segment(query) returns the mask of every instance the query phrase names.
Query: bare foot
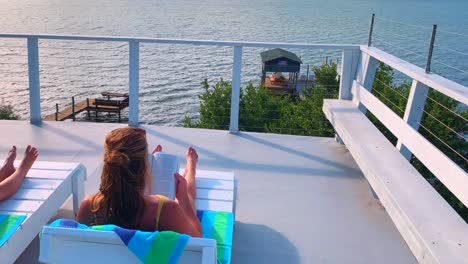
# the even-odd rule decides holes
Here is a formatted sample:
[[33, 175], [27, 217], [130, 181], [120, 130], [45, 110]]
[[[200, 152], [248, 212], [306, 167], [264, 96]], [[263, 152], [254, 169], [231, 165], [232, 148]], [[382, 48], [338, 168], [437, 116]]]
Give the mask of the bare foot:
[[23, 159], [20, 164], [16, 172], [22, 176], [23, 177], [25, 177], [28, 171], [29, 171], [39, 154], [37, 149], [36, 148], [29, 145], [28, 145], [25, 151]]
[[16, 146], [12, 146], [12, 147], [9, 151], [6, 159], [3, 165], [1, 169], [0, 167], [0, 182], [4, 179], [9, 176], [15, 172], [14, 162], [16, 158]]
[[157, 145], [152, 152], [152, 154], [155, 154], [157, 152], [162, 152], [162, 146], [161, 145]]
[[198, 161], [198, 154], [194, 148], [193, 147], [189, 147], [186, 154], [187, 164], [186, 171], [185, 169], [184, 177], [188, 177], [185, 175], [189, 173], [192, 175], [189, 175], [195, 177], [196, 170], [196, 166]]
[[195, 180], [197, 161], [198, 163], [198, 154], [194, 148], [193, 147], [189, 147], [186, 154], [187, 163], [185, 171], [183, 176], [184, 176], [187, 182], [187, 187], [188, 193], [194, 208], [195, 208], [194, 201], [195, 201], [196, 193], [196, 180]]

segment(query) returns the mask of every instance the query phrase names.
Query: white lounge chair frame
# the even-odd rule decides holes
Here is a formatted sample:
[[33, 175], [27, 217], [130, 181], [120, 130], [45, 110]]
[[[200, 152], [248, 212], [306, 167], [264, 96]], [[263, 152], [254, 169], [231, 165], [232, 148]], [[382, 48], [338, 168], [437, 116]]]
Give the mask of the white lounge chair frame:
[[[128, 249], [114, 232], [105, 231], [83, 230], [45, 226], [42, 232], [39, 261], [42, 263], [75, 263], [79, 264], [84, 263], [141, 263]], [[237, 186], [233, 172], [226, 172], [197, 170], [197, 193], [196, 206], [198, 210], [206, 210], [230, 212], [235, 213]], [[180, 263], [192, 263], [217, 264], [216, 251], [216, 241], [212, 239], [194, 238], [190, 238], [187, 246], [180, 259]]]
[[[77, 163], [44, 162], [36, 161], [23, 182], [18, 192], [6, 201], [0, 202], [0, 214], [25, 214], [27, 217], [18, 229], [0, 249], [0, 261], [2, 264], [13, 263], [41, 230], [42, 226], [46, 224], [71, 195], [73, 195], [73, 207], [75, 215], [84, 196], [84, 182], [86, 178], [86, 171], [85, 167]], [[15, 162], [16, 167], [19, 164]]]
[[[57, 264], [62, 263], [71, 264], [94, 263], [141, 263], [138, 259], [127, 247], [118, 236], [117, 234], [111, 231], [99, 231], [52, 227], [44, 226], [41, 238], [41, 248], [39, 261], [42, 263], [52, 263]], [[190, 238], [186, 247], [178, 263], [193, 263], [216, 264], [216, 240], [197, 238]]]

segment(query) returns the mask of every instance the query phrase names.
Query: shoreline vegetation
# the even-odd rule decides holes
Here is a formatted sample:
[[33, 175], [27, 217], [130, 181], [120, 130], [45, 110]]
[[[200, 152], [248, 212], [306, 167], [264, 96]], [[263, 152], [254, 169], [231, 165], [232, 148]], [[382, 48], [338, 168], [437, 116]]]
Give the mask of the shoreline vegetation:
[[[240, 91], [239, 119], [239, 130], [243, 131], [325, 137], [333, 137], [335, 131], [322, 112], [323, 99], [337, 99], [339, 90], [339, 79], [333, 76], [337, 76], [337, 65], [333, 63], [325, 63], [313, 69], [316, 79], [311, 88], [304, 90], [301, 97], [281, 96], [270, 95], [265, 87], [255, 86], [250, 83]], [[460, 135], [467, 131], [467, 126], [463, 119], [468, 119], [468, 109], [461, 111], [458, 102], [430, 88], [429, 97], [433, 100], [427, 100], [419, 131], [423, 136], [466, 171], [468, 170], [468, 163], [464, 161], [468, 151], [468, 142]], [[221, 80], [211, 86], [206, 79], [201, 83], [204, 91], [200, 98], [200, 115], [197, 121], [186, 115], [184, 127], [229, 130], [231, 95], [231, 82]], [[408, 97], [412, 83], [406, 82], [394, 84], [394, 70], [390, 67], [381, 63], [377, 71], [372, 91], [375, 96], [401, 117], [403, 117]], [[453, 195], [416, 157], [412, 156], [410, 162], [468, 224], [468, 208]], [[368, 117], [393, 145], [397, 145], [397, 138], [368, 111]], [[452, 114], [456, 112], [459, 116]]]
[[19, 117], [15, 112], [14, 108], [10, 105], [2, 104], [0, 104], [0, 120], [18, 120], [19, 118]]

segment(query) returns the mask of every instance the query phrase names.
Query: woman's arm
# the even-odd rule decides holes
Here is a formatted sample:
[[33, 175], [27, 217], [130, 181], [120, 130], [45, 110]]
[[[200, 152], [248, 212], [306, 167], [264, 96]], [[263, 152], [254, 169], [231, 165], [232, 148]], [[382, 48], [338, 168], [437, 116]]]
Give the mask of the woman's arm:
[[186, 214], [185, 210], [178, 203], [174, 201], [170, 200], [165, 202], [161, 214], [162, 215], [160, 225], [163, 230], [169, 230], [189, 235], [193, 237], [201, 237], [202, 235], [200, 224], [198, 220], [194, 221], [193, 217]]
[[194, 202], [194, 201], [189, 200], [191, 199], [188, 193], [187, 182], [185, 178], [179, 174], [177, 172], [175, 175], [177, 183], [176, 192], [176, 201], [180, 206], [183, 210], [189, 220], [196, 229], [201, 231], [201, 226], [198, 217], [197, 218]]

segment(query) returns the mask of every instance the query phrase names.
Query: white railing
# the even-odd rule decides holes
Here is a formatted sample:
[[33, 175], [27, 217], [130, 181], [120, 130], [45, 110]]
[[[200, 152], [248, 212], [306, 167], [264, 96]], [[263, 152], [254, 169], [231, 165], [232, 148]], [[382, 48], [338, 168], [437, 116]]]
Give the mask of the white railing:
[[[224, 46], [233, 48], [232, 85], [232, 90], [229, 131], [236, 134], [239, 130], [239, 98], [240, 92], [243, 49], [247, 47], [262, 48], [277, 48], [319, 50], [341, 50], [342, 54], [341, 63], [339, 99], [348, 100], [354, 100], [351, 91], [354, 80], [370, 91], [374, 82], [375, 73], [380, 61], [413, 79], [412, 86], [403, 120], [417, 131], [423, 113], [429, 87], [434, 89], [464, 104], [468, 104], [468, 88], [435, 74], [428, 73], [423, 69], [373, 47], [353, 45], [326, 44], [276, 43], [252, 42], [220, 41], [190, 40], [155, 38], [114, 37], [92, 36], [40, 35], [12, 34], [0, 34], [0, 38], [19, 39], [27, 39], [28, 75], [29, 79], [30, 123], [37, 124], [41, 122], [40, 86], [39, 77], [39, 40], [84, 41], [119, 42], [129, 43], [129, 71], [128, 75], [129, 85], [129, 126], [139, 126], [140, 50], [140, 43], [157, 43], [162, 44], [208, 46]], [[405, 146], [400, 138], [397, 147], [406, 158], [410, 159], [411, 153]], [[366, 111], [364, 107], [360, 106], [362, 111]]]
[[[405, 158], [409, 160], [413, 153], [463, 204], [468, 205], [468, 176], [465, 171], [442, 152], [420, 135], [418, 131], [430, 88], [434, 89], [463, 104], [468, 105], [468, 88], [435, 74], [427, 73], [423, 69], [373, 47], [362, 46], [358, 61], [347, 59], [353, 62], [356, 70], [353, 100], [363, 112], [367, 111], [363, 105], [367, 105], [369, 109], [398, 139], [397, 147]], [[375, 74], [380, 61], [413, 79], [403, 119], [399, 117], [370, 93], [374, 82]], [[340, 94], [350, 95], [351, 91], [341, 91]], [[464, 154], [456, 153], [462, 156]]]
[[[341, 84], [343, 88], [342, 91], [350, 91], [352, 83], [352, 70], [350, 67], [356, 61], [347, 61], [357, 59], [356, 57], [359, 53], [359, 45], [321, 44], [274, 43], [254, 42], [218, 41], [149, 38], [115, 37], [89, 36], [44, 35], [8, 34], [0, 34], [0, 38], [21, 39], [27, 39], [28, 61], [29, 90], [30, 108], [30, 121], [34, 124], [40, 124], [41, 118], [39, 69], [40, 65], [38, 56], [39, 52], [38, 40], [86, 41], [121, 42], [128, 42], [129, 48], [129, 125], [134, 126], [138, 126], [139, 122], [139, 66], [140, 60], [139, 49], [140, 43], [151, 43], [181, 45], [199, 45], [233, 47], [232, 90], [230, 124], [229, 131], [236, 134], [239, 130], [238, 124], [239, 116], [239, 102], [241, 79], [242, 53], [244, 47], [263, 48], [311, 49], [336, 50], [342, 50], [342, 62], [345, 66], [341, 74], [343, 80]], [[350, 54], [354, 55], [354, 57], [348, 55]], [[343, 97], [349, 97], [349, 94]]]

